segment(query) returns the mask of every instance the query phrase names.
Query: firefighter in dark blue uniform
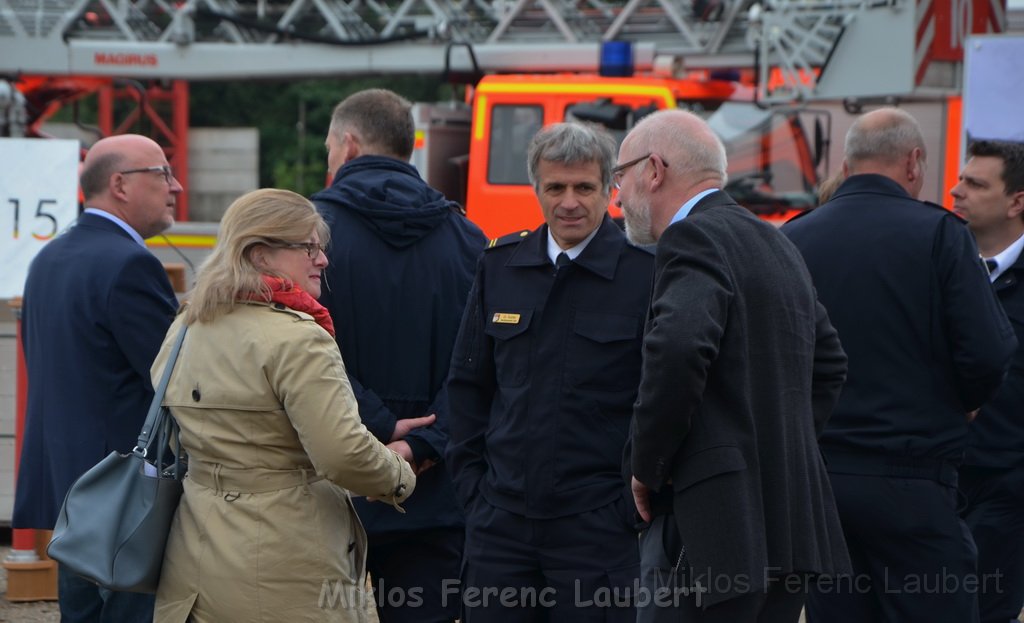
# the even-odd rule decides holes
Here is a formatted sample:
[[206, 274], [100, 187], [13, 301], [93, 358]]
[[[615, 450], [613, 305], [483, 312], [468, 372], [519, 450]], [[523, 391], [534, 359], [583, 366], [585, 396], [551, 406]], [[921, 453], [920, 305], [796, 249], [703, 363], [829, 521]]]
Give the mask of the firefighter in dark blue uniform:
[[1024, 602], [1024, 346], [1024, 231], [1024, 143], [999, 141], [976, 141], [967, 148], [970, 158], [961, 174], [959, 183], [951, 190], [955, 212], [967, 220], [990, 272], [989, 278], [1016, 334], [1019, 344], [1010, 371], [994, 397], [984, 405], [971, 425], [959, 483], [968, 504], [961, 513], [970, 528], [978, 549], [980, 623], [1006, 623], [1017, 620]]
[[446, 457], [458, 495], [466, 510], [467, 534], [462, 590], [465, 623], [491, 623], [563, 620], [575, 623], [636, 620], [629, 590], [639, 574], [633, 503], [621, 475], [621, 461], [640, 374], [642, 333], [649, 300], [654, 256], [630, 243], [607, 214], [615, 144], [606, 133], [577, 124], [558, 124], [540, 131], [531, 144], [529, 171], [547, 223], [536, 231], [498, 239], [481, 258], [453, 355], [449, 385], [451, 443]]
[[918, 201], [925, 169], [923, 136], [915, 120], [900, 109], [879, 109], [856, 120], [846, 138], [844, 167], [848, 176], [828, 203], [782, 227], [801, 252], [850, 361], [845, 387], [820, 440], [856, 575], [850, 580], [812, 586], [806, 614], [809, 623], [977, 621], [976, 548], [967, 527], [957, 514], [957, 471], [967, 440], [969, 414], [992, 396], [1001, 383], [1017, 343], [1012, 330], [986, 278], [975, 244], [963, 221], [943, 208]]

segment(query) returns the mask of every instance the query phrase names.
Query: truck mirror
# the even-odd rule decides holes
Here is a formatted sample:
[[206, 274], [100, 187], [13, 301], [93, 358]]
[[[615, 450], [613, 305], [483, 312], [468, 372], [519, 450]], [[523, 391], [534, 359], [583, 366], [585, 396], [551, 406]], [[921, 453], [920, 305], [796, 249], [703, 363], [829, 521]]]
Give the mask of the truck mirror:
[[643, 106], [639, 106], [634, 110], [633, 121], [634, 125], [645, 117], [658, 111], [659, 107], [653, 103]]
[[567, 112], [580, 121], [598, 123], [610, 130], [618, 130], [623, 131], [628, 128], [629, 115], [632, 111], [629, 106], [611, 103], [609, 99], [599, 99], [592, 102], [587, 102], [575, 104], [569, 107]]
[[[449, 42], [445, 48], [444, 67], [442, 74], [442, 82], [446, 82], [450, 84], [464, 84], [475, 85], [481, 80], [484, 75], [479, 66], [472, 46], [467, 42]], [[451, 59], [452, 51], [455, 46], [464, 47], [467, 54], [471, 69], [467, 70], [453, 70]]]
[[814, 124], [814, 153], [813, 160], [815, 168], [819, 166], [823, 158], [826, 147], [826, 139], [820, 117], [816, 117]]

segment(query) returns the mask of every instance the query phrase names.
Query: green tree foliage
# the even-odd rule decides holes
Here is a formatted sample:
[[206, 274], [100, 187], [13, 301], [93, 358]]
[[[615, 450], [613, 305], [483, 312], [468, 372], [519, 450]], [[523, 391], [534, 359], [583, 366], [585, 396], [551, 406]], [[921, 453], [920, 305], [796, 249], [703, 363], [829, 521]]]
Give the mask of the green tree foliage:
[[308, 195], [323, 187], [326, 182], [326, 156], [324, 141], [334, 106], [351, 93], [368, 88], [388, 88], [413, 101], [431, 102], [451, 98], [451, 88], [440, 83], [436, 76], [387, 77], [323, 79], [294, 81], [266, 81], [191, 83], [190, 88], [190, 124], [194, 127], [233, 127], [250, 126], [258, 128], [260, 137], [260, 186], [284, 188]]

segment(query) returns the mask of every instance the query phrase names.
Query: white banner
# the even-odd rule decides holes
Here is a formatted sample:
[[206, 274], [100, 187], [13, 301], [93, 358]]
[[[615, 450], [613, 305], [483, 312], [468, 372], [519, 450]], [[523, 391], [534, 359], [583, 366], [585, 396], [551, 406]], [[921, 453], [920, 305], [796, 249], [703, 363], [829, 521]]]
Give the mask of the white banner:
[[973, 139], [982, 139], [1024, 142], [1024, 116], [1020, 114], [1021, 96], [1024, 92], [1024, 66], [1021, 61], [1024, 54], [1024, 36], [1014, 33], [994, 36], [973, 36], [968, 39], [965, 56], [963, 103], [964, 107], [964, 126], [967, 136]]
[[0, 138], [0, 268], [0, 299], [21, 296], [29, 265], [36, 254], [44, 245], [74, 222], [78, 214], [77, 190], [78, 184], [79, 143], [73, 140]]

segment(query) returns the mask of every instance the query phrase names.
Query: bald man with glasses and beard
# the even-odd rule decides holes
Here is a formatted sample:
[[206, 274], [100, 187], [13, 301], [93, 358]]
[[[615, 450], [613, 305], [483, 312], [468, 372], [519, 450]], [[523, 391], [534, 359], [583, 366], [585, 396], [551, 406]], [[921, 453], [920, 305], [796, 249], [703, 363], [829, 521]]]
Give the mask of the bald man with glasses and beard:
[[816, 441], [837, 399], [846, 374], [846, 358], [797, 249], [771, 225], [755, 217], [721, 190], [725, 183], [726, 157], [724, 146], [703, 119], [675, 109], [652, 114], [638, 123], [621, 144], [616, 178], [628, 236], [638, 244], [656, 243], [653, 292], [643, 342], [643, 368], [633, 414], [630, 463], [634, 504], [647, 524], [640, 539], [641, 583], [637, 622], [797, 623], [810, 580], [850, 569], [834, 500]]

